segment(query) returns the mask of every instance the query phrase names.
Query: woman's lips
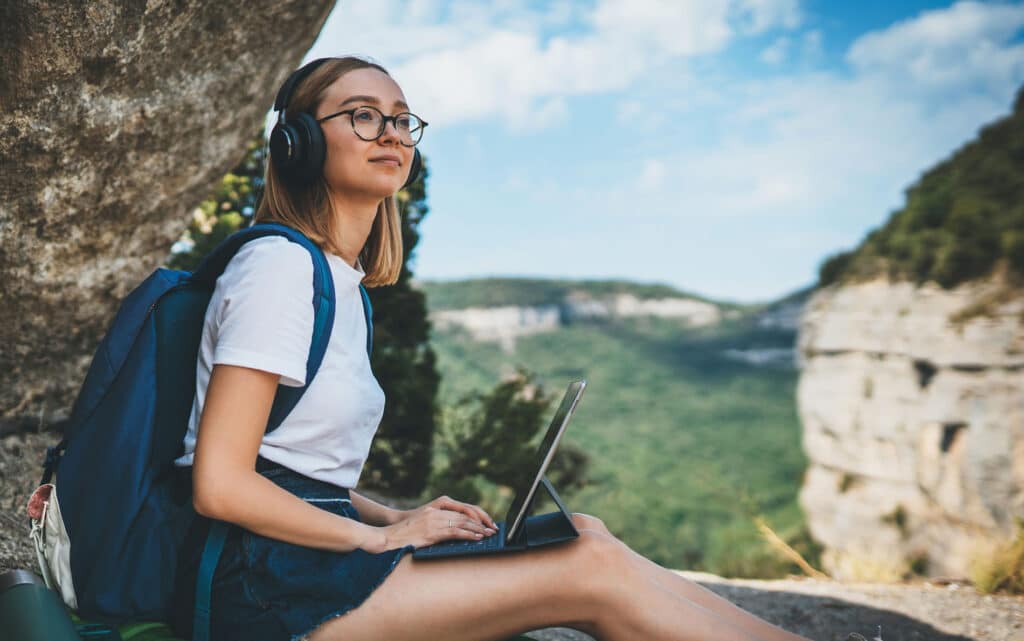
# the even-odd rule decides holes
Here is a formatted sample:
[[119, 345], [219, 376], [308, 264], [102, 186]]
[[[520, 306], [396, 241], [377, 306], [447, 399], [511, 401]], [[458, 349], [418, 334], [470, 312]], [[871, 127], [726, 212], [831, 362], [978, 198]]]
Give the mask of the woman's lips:
[[384, 157], [372, 158], [369, 162], [380, 164], [384, 164], [390, 166], [397, 167], [401, 166], [401, 160], [397, 157], [386, 156]]

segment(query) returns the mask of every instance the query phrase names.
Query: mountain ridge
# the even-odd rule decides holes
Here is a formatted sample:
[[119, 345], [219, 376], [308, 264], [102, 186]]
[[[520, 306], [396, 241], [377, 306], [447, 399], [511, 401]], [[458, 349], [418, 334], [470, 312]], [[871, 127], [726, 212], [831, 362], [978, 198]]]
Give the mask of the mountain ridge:
[[712, 304], [730, 310], [752, 311], [767, 307], [807, 290], [802, 288], [778, 298], [763, 302], [741, 303], [683, 290], [668, 284], [616, 279], [584, 279], [530, 278], [514, 276], [491, 276], [487, 277], [446, 280], [414, 279], [414, 286], [426, 295], [431, 310], [461, 309], [472, 307], [528, 306], [557, 304], [569, 295], [576, 294], [595, 298], [629, 293], [641, 300], [664, 298], [683, 298]]

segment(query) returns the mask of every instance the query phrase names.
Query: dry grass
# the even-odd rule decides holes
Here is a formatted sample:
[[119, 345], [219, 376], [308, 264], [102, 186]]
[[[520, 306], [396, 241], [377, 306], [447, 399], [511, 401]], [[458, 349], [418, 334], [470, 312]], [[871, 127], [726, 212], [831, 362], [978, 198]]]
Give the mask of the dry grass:
[[1020, 298], [1023, 284], [1021, 277], [1011, 273], [1004, 260], [996, 268], [974, 301], [950, 316], [949, 321], [954, 327], [961, 328], [970, 321], [979, 317], [986, 317], [990, 318], [998, 315], [1000, 308]]
[[1018, 520], [1016, 537], [1011, 541], [1000, 544], [994, 544], [976, 556], [972, 569], [972, 578], [977, 590], [983, 593], [993, 593], [1000, 592], [1014, 594], [1024, 594], [1024, 521]]
[[767, 542], [784, 557], [795, 564], [809, 577], [823, 579], [828, 579], [827, 575], [813, 567], [804, 559], [802, 555], [785, 542], [767, 523], [763, 517], [755, 517], [755, 523], [758, 529]]

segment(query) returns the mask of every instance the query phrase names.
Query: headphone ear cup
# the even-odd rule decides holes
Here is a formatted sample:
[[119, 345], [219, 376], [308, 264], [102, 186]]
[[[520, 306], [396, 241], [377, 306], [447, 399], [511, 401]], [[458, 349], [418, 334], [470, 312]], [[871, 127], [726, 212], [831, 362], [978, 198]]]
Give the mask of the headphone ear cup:
[[326, 152], [326, 144], [323, 131], [314, 117], [308, 113], [302, 112], [292, 121], [304, 144], [304, 152], [296, 169], [298, 178], [307, 183], [313, 182], [322, 175]]
[[295, 160], [298, 150], [297, 132], [288, 123], [277, 122], [271, 131], [268, 142], [271, 158], [274, 166], [285, 175], [289, 175], [296, 164]]
[[286, 177], [301, 183], [310, 183], [321, 175], [326, 153], [326, 145], [321, 127], [312, 116], [306, 113], [299, 113], [296, 117], [275, 125], [270, 135], [269, 144], [271, 156], [274, 164]]
[[416, 181], [422, 169], [422, 161], [420, 152], [418, 148], [414, 148], [414, 154], [411, 162], [408, 176], [401, 189], [406, 189]]

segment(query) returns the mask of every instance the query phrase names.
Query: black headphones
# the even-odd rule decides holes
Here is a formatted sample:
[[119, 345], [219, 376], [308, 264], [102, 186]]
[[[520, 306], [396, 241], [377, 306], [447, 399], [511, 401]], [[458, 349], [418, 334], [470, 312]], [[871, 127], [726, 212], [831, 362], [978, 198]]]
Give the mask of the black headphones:
[[[307, 185], [321, 175], [326, 153], [326, 145], [322, 129], [314, 117], [310, 113], [301, 112], [293, 116], [287, 113], [287, 106], [296, 85], [322, 64], [332, 58], [322, 58], [311, 61], [293, 72], [280, 88], [274, 103], [274, 110], [278, 112], [278, 119], [269, 136], [269, 148], [274, 165], [284, 176], [298, 184]], [[418, 178], [422, 164], [419, 148], [415, 148], [407, 179], [401, 189], [407, 188]]]

